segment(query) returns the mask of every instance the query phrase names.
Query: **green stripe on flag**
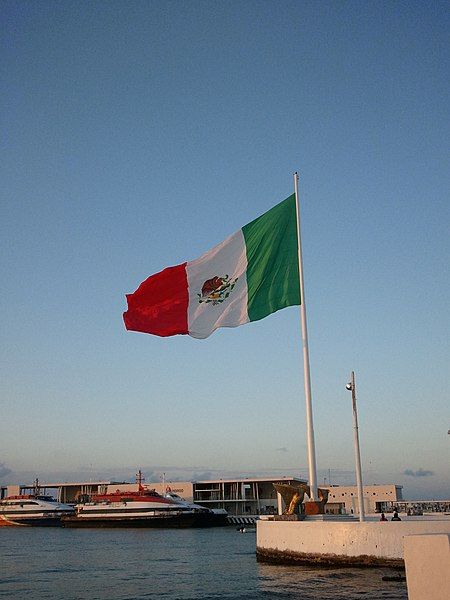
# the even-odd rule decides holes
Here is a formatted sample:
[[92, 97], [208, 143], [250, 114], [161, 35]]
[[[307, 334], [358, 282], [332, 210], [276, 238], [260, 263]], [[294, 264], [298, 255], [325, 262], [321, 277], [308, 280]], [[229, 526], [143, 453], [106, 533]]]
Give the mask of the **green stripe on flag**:
[[242, 228], [246, 246], [247, 259], [248, 315], [250, 321], [259, 320], [276, 311], [288, 306], [301, 304], [300, 303], [295, 195], [292, 195], [261, 216]]

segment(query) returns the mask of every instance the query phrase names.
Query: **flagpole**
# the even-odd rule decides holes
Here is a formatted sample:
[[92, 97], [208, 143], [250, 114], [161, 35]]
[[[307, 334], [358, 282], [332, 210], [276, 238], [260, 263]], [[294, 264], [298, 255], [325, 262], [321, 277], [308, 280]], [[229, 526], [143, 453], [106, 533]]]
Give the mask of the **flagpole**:
[[318, 501], [316, 464], [314, 436], [311, 391], [309, 353], [306, 314], [306, 306], [304, 289], [303, 268], [301, 238], [300, 206], [299, 204], [298, 183], [299, 177], [297, 171], [294, 174], [294, 184], [296, 204], [298, 244], [299, 280], [300, 284], [300, 296], [301, 302], [300, 307], [304, 373], [304, 384], [306, 403], [307, 446], [308, 450], [309, 480], [310, 492], [310, 499], [314, 501]]
[[359, 440], [358, 425], [356, 394], [355, 374], [352, 370], [351, 377], [351, 381], [347, 385], [347, 389], [350, 389], [352, 393], [352, 406], [353, 418], [354, 440], [355, 466], [359, 508], [359, 519], [361, 522], [365, 521], [365, 514], [363, 492], [363, 490], [361, 460]]

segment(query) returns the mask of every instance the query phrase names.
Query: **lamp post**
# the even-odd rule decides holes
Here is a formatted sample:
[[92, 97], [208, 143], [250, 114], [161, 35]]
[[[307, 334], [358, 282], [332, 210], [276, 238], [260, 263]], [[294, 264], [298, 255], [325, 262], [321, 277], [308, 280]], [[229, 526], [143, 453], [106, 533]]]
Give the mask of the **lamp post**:
[[356, 398], [355, 373], [352, 370], [351, 377], [351, 381], [346, 384], [346, 389], [352, 392], [352, 406], [353, 418], [354, 440], [355, 464], [359, 509], [359, 518], [360, 522], [365, 521], [364, 505], [363, 492], [362, 475], [360, 451], [359, 441], [358, 424]]

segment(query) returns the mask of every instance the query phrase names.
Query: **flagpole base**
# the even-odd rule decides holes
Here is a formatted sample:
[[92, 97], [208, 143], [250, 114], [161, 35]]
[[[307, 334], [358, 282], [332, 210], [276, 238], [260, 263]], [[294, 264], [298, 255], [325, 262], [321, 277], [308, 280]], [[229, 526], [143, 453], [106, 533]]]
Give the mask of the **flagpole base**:
[[305, 514], [306, 516], [321, 515], [325, 514], [324, 507], [324, 502], [322, 501], [309, 501], [304, 503], [304, 508]]

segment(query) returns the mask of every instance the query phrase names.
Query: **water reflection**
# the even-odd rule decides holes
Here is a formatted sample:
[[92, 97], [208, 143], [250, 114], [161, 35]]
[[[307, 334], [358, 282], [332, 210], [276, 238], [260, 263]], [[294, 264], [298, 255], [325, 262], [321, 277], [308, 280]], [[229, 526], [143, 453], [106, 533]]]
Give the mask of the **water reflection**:
[[294, 600], [355, 600], [361, 598], [369, 600], [407, 600], [406, 588], [403, 583], [382, 582], [381, 577], [393, 570], [373, 569], [331, 569], [275, 566], [255, 562], [255, 536], [238, 534], [234, 528], [204, 530], [91, 530], [32, 528], [1, 528], [0, 533], [0, 598], [20, 598], [29, 596], [36, 600], [145, 600], [149, 599], [194, 600], [256, 600], [265, 599]]
[[391, 569], [351, 568], [339, 569], [318, 567], [272, 565], [263, 563], [257, 563], [259, 586], [260, 592], [268, 597], [281, 598], [292, 598], [304, 600], [315, 600], [319, 598], [323, 600], [351, 600], [361, 598], [369, 600], [389, 599], [396, 600], [407, 600], [406, 583], [390, 582], [382, 582], [383, 575], [391, 575], [396, 573]]

